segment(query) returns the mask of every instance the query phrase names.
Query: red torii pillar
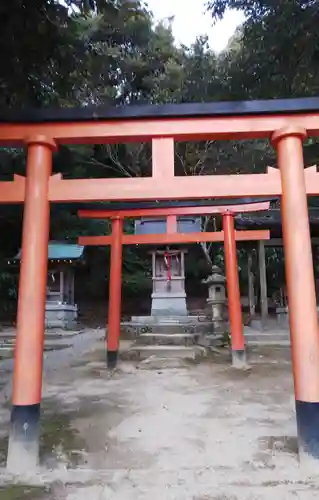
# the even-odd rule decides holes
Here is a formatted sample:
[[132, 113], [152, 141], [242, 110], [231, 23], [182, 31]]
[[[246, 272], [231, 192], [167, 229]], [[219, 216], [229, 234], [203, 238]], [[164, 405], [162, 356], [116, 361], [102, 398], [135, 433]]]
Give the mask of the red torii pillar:
[[272, 141], [277, 151], [279, 168], [281, 173], [282, 191], [281, 205], [287, 288], [288, 292], [289, 315], [296, 410], [300, 460], [306, 467], [313, 464], [318, 468], [319, 450], [319, 337], [317, 308], [310, 233], [302, 143], [307, 134], [305, 130], [297, 127], [288, 127], [273, 133]]
[[108, 368], [113, 369], [116, 367], [118, 355], [120, 331], [121, 313], [121, 299], [122, 277], [122, 245], [123, 223], [123, 219], [119, 217], [115, 217], [112, 221], [111, 249], [110, 272], [109, 293], [108, 316], [107, 341], [107, 364]]
[[55, 142], [45, 137], [37, 136], [27, 139], [28, 151], [27, 172], [23, 224], [22, 255], [20, 270], [19, 293], [16, 340], [14, 364], [11, 419], [7, 463], [7, 468], [15, 472], [23, 472], [32, 470], [37, 466], [39, 453], [39, 428], [42, 379], [45, 308], [48, 258], [48, 248], [50, 213], [50, 205], [48, 199], [48, 189], [52, 166], [52, 152], [55, 148]]
[[237, 253], [234, 222], [234, 215], [231, 211], [223, 213], [224, 247], [226, 278], [228, 298], [228, 304], [230, 327], [231, 337], [232, 363], [235, 368], [241, 368], [247, 366], [246, 361], [245, 343], [244, 336], [242, 314], [240, 298], [240, 292], [238, 270]]

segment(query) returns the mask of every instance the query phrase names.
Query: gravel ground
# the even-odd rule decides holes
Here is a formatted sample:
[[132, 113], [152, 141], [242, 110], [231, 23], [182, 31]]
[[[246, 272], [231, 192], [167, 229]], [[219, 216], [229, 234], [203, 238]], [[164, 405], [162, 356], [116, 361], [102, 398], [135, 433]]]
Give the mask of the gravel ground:
[[[46, 353], [42, 413], [41, 468], [37, 474], [18, 478], [11, 477], [2, 469], [0, 488], [0, 500], [28, 499], [103, 500], [237, 500], [309, 499], [317, 498], [319, 482], [316, 477], [308, 476], [298, 463], [293, 391], [289, 347], [255, 348], [250, 355], [251, 371], [237, 371], [229, 367], [227, 353], [217, 354], [199, 364], [187, 363], [178, 368], [165, 368], [160, 361], [155, 369], [145, 369], [133, 362], [122, 361], [114, 374], [106, 372], [102, 330], [91, 330], [74, 337], [71, 348]], [[8, 399], [10, 392], [12, 361], [4, 360], [0, 364], [2, 382], [0, 420], [0, 436], [4, 461], [9, 416]]]

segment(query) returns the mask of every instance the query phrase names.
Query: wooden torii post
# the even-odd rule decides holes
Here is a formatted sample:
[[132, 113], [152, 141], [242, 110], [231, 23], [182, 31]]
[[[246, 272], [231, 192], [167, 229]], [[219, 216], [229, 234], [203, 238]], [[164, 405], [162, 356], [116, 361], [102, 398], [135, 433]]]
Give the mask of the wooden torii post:
[[[318, 323], [307, 201], [307, 195], [319, 195], [319, 175], [314, 168], [304, 170], [303, 142], [307, 136], [319, 136], [319, 98], [279, 100], [126, 107], [99, 109], [88, 107], [74, 109], [2, 110], [0, 121], [0, 145], [4, 147], [27, 147], [27, 178], [0, 183], [0, 203], [24, 203], [23, 235], [12, 400], [11, 422], [7, 463], [8, 469], [28, 471], [36, 466], [38, 459], [40, 406], [41, 398], [45, 294], [50, 202], [171, 200], [281, 196], [282, 218], [295, 396], [300, 458], [303, 464], [316, 463], [319, 470], [319, 346]], [[229, 140], [240, 140], [269, 139], [276, 150], [279, 170], [273, 169], [263, 174], [176, 177], [174, 171], [174, 141]], [[58, 176], [52, 176], [52, 153], [61, 144], [121, 143], [152, 141], [152, 176], [148, 178], [102, 179], [79, 179], [65, 180]]]
[[[112, 232], [110, 236], [83, 236], [78, 238], [79, 244], [86, 246], [96, 246], [111, 245], [110, 279], [109, 288], [107, 351], [107, 364], [109, 368], [115, 368], [117, 360], [119, 345], [121, 314], [122, 251], [122, 245], [161, 244], [179, 244], [209, 242], [224, 242], [229, 316], [230, 321], [232, 356], [232, 364], [236, 367], [242, 367], [246, 365], [246, 358], [239, 285], [236, 246], [236, 241], [268, 240], [270, 236], [269, 231], [235, 231], [234, 222], [234, 214], [241, 212], [251, 212], [269, 210], [270, 201], [253, 203], [245, 205], [182, 207], [158, 208], [138, 208], [126, 210], [79, 210], [79, 217], [90, 219], [112, 219]], [[177, 217], [188, 215], [211, 215], [213, 214], [221, 214], [223, 218], [223, 231], [211, 232], [179, 233], [177, 229]], [[166, 234], [128, 235], [123, 235], [123, 220], [127, 218], [140, 218], [143, 217], [162, 217], [166, 219]]]

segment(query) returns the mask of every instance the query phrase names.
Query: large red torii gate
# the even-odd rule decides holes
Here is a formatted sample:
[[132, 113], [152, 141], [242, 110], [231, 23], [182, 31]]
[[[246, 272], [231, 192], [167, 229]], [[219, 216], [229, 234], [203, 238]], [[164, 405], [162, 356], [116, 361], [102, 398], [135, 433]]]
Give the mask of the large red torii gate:
[[[6, 111], [0, 118], [0, 146], [26, 146], [28, 151], [26, 180], [17, 178], [12, 182], [0, 183], [0, 203], [24, 203], [22, 254], [20, 277], [11, 420], [8, 459], [8, 468], [28, 470], [37, 463], [43, 351], [45, 292], [46, 281], [50, 202], [191, 199], [257, 196], [281, 196], [281, 203], [292, 351], [292, 356], [300, 457], [306, 462], [308, 457], [319, 461], [319, 334], [307, 202], [307, 195], [319, 195], [319, 174], [313, 169], [304, 172], [303, 145], [306, 136], [319, 136], [319, 98], [305, 99], [126, 107], [104, 109], [85, 107], [77, 109]], [[270, 139], [276, 150], [279, 170], [269, 171], [265, 174], [176, 177], [174, 173], [174, 141], [259, 139]], [[153, 177], [141, 179], [90, 179], [64, 180], [58, 176], [52, 176], [52, 153], [61, 144], [123, 143], [130, 142], [152, 141], [153, 157]]]
[[[232, 361], [234, 366], [243, 366], [246, 362], [245, 346], [241, 308], [236, 248], [236, 241], [242, 241], [265, 240], [270, 238], [269, 230], [241, 231], [235, 231], [234, 222], [235, 213], [269, 210], [270, 202], [260, 202], [243, 205], [183, 207], [155, 208], [139, 208], [123, 210], [79, 210], [79, 217], [90, 219], [112, 219], [112, 233], [108, 236], [81, 236], [78, 240], [79, 244], [86, 246], [111, 245], [111, 253], [108, 318], [107, 353], [107, 363], [110, 368], [116, 367], [119, 345], [121, 310], [121, 286], [117, 286], [122, 280], [122, 246], [132, 244], [138, 245], [169, 244], [181, 244], [207, 242], [224, 242], [229, 315], [231, 331]], [[181, 233], [177, 232], [177, 217], [188, 215], [211, 215], [213, 214], [221, 214], [223, 218], [223, 231], [207, 232]], [[123, 221], [127, 218], [140, 218], [142, 217], [163, 217], [166, 221], [166, 232], [161, 234], [133, 235], [123, 233]]]

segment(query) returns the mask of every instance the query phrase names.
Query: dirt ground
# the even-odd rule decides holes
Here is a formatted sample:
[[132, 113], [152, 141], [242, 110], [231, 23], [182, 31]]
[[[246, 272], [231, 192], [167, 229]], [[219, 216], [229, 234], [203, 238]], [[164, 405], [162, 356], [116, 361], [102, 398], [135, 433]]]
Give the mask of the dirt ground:
[[[71, 348], [46, 353], [42, 413], [41, 468], [37, 474], [18, 478], [10, 476], [1, 468], [0, 500], [53, 500], [235, 500], [310, 499], [317, 498], [319, 482], [316, 477], [308, 477], [298, 464], [293, 392], [289, 348], [260, 348], [250, 353], [252, 371], [240, 372], [229, 367], [228, 353], [217, 354], [199, 364], [188, 363], [176, 368], [160, 367], [148, 369], [132, 362], [121, 361], [116, 372], [110, 375], [105, 368], [102, 332], [94, 329], [77, 336]], [[0, 460], [4, 466], [9, 416], [9, 401], [12, 360], [5, 360], [0, 363], [1, 384], [0, 435]]]

